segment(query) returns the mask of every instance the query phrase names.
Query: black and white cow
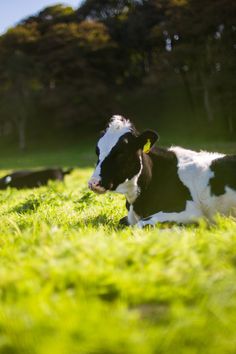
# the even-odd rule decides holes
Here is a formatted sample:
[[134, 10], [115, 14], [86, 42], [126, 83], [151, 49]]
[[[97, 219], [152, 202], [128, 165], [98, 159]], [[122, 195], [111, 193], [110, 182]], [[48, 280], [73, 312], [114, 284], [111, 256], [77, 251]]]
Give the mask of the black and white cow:
[[20, 170], [12, 173], [0, 178], [0, 190], [6, 189], [9, 187], [20, 189], [29, 188], [34, 188], [42, 186], [47, 184], [51, 180], [58, 180], [63, 181], [65, 176], [66, 175], [72, 172], [73, 168], [68, 169], [63, 171], [63, 168], [49, 168], [41, 170], [34, 171], [26, 170]]
[[212, 219], [217, 212], [226, 215], [236, 215], [236, 156], [224, 155], [219, 153], [197, 152], [178, 147], [165, 148], [153, 147], [159, 136], [154, 131], [148, 130], [140, 134], [136, 130], [130, 121], [120, 116], [113, 116], [107, 128], [99, 140], [96, 149], [98, 160], [95, 170], [88, 184], [90, 189], [97, 193], [104, 193], [109, 190], [124, 194], [127, 201], [128, 216], [122, 219], [120, 223], [142, 227], [162, 222], [190, 223], [198, 221], [202, 217]]

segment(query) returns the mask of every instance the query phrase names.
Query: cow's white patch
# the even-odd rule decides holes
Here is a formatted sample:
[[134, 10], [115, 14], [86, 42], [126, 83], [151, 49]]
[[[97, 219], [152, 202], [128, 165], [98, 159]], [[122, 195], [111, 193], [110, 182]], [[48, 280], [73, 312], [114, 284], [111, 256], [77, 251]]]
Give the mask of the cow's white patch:
[[117, 143], [122, 136], [127, 133], [131, 131], [132, 127], [132, 125], [130, 121], [120, 116], [115, 115], [117, 116], [113, 116], [107, 129], [105, 133], [101, 138], [98, 143], [99, 153], [99, 161], [92, 176], [93, 179], [100, 180], [101, 178], [100, 174], [101, 172], [101, 166], [106, 157], [107, 157], [113, 148]]
[[132, 127], [132, 123], [128, 120], [130, 119], [125, 119], [125, 118], [119, 115], [114, 115], [111, 119], [109, 124], [108, 129], [119, 130], [119, 129], [128, 128], [130, 130]]
[[182, 182], [189, 190], [193, 199], [193, 201], [203, 208], [207, 205], [212, 197], [210, 191], [209, 185], [209, 181], [214, 175], [210, 168], [212, 162], [217, 159], [225, 156], [224, 154], [216, 153], [204, 152], [206, 151], [197, 152], [185, 149], [178, 147], [172, 147], [169, 149], [176, 154], [178, 161], [178, 173], [179, 177]]
[[225, 193], [219, 196], [211, 195], [211, 192], [210, 187], [207, 187], [205, 192], [204, 199], [204, 201], [202, 196], [201, 200], [201, 209], [205, 217], [210, 220], [214, 220], [215, 215], [218, 213], [222, 215], [229, 215], [236, 216], [236, 191], [226, 186], [225, 189]]

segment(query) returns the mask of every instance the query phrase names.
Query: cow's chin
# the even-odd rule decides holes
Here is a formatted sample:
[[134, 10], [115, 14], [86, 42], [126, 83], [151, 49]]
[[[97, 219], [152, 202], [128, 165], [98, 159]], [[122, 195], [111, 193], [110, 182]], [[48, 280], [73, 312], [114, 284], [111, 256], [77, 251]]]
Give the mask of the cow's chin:
[[94, 192], [97, 194], [105, 194], [107, 191], [108, 190], [102, 187], [98, 187], [100, 188], [93, 189], [93, 193]]
[[106, 188], [102, 186], [97, 186], [94, 188], [92, 188], [93, 192], [95, 192], [97, 194], [105, 194], [106, 192], [114, 190], [113, 187], [113, 183], [110, 183]]

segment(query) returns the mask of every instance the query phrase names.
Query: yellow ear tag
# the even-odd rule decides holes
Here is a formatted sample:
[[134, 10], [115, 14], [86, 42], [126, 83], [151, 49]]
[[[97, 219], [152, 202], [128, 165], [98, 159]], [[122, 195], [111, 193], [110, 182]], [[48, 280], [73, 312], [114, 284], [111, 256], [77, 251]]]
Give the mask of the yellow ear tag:
[[149, 153], [149, 152], [151, 148], [151, 142], [149, 138], [143, 148], [143, 152], [145, 153]]

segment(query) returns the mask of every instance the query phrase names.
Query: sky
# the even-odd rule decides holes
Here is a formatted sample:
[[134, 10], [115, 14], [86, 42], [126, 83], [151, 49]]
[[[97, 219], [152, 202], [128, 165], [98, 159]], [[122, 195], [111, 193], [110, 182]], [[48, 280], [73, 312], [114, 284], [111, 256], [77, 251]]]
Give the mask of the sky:
[[66, 4], [71, 6], [77, 8], [82, 1], [83, 0], [24, 0], [0, 0], [0, 34], [4, 33], [8, 28], [13, 26], [23, 19], [31, 15], [35, 14], [44, 8], [48, 6], [54, 5], [60, 3]]

